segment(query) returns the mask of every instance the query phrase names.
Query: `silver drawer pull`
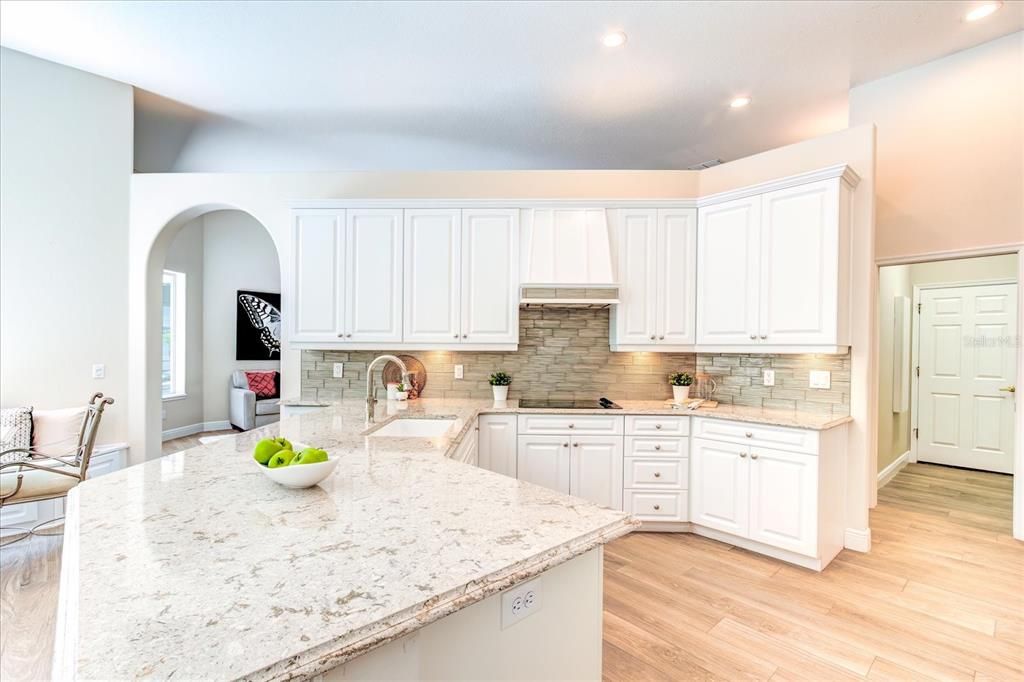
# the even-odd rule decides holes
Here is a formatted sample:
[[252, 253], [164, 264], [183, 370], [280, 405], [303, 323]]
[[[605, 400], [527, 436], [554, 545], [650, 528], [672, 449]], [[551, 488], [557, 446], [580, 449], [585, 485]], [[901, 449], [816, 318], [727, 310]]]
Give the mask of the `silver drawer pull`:
[[746, 452], [743, 452], [739, 454], [741, 458], [745, 458], [747, 457], [747, 453]]
[[661, 446], [662, 445], [658, 444], [654, 446], [654, 450], [659, 451], [661, 450]]
[[756, 459], [758, 458], [758, 454], [756, 453], [751, 453], [751, 459]]
[[569, 446], [569, 444], [567, 443], [563, 443], [563, 447], [566, 448], [570, 447]]
[[654, 475], [655, 478], [660, 478], [661, 476], [660, 472], [655, 472]]
[[663, 427], [662, 426], [659, 422], [659, 424], [656, 424], [655, 427], [658, 431], [659, 430]]
[[767, 337], [767, 335], [760, 335], [760, 339], [765, 340]]
[[756, 340], [757, 336], [756, 334], [751, 334], [750, 337], [751, 340]]
[[653, 507], [654, 510], [656, 511], [660, 510], [660, 505], [656, 504]]
[[745, 435], [746, 438], [751, 438], [753, 434], [750, 432], [746, 432]]
[[575, 442], [574, 444], [573, 442], [573, 447], [578, 447], [581, 445], [577, 442]]
[[574, 424], [570, 423], [569, 425], [568, 423], [568, 428], [572, 429], [574, 428]]

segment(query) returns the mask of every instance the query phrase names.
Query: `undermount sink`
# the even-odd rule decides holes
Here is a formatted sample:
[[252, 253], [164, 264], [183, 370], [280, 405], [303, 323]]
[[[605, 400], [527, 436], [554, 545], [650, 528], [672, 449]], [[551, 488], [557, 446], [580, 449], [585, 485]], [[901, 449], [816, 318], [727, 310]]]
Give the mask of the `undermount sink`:
[[387, 424], [381, 428], [368, 435], [373, 436], [410, 437], [436, 437], [445, 434], [457, 420], [453, 418], [399, 418]]

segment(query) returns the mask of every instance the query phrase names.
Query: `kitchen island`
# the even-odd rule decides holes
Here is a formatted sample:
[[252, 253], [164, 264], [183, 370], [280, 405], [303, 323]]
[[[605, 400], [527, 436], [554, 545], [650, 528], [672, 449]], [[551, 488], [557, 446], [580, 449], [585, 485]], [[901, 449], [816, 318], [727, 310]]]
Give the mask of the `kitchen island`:
[[[527, 678], [601, 677], [601, 546], [637, 526], [628, 515], [447, 458], [489, 401], [420, 400], [403, 414], [455, 419], [446, 434], [431, 438], [383, 437], [367, 433], [362, 401], [345, 402], [84, 482], [68, 497], [54, 676], [60, 679], [295, 679], [324, 674], [327, 679], [448, 677]], [[249, 454], [257, 440], [278, 434], [296, 443], [321, 447], [341, 460], [332, 476], [311, 490], [286, 490], [265, 477]], [[536, 613], [516, 622], [504, 611], [501, 594], [539, 577]], [[387, 420], [394, 405], [380, 404], [376, 424]]]

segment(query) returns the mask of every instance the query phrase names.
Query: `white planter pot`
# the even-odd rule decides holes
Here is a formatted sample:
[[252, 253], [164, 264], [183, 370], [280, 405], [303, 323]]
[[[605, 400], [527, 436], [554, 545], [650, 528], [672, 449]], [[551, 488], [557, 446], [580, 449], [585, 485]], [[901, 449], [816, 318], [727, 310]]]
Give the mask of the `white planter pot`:
[[678, 386], [672, 385], [673, 395], [674, 403], [681, 404], [689, 398], [690, 386]]
[[493, 397], [495, 401], [506, 401], [508, 394], [509, 386], [492, 386], [493, 393]]

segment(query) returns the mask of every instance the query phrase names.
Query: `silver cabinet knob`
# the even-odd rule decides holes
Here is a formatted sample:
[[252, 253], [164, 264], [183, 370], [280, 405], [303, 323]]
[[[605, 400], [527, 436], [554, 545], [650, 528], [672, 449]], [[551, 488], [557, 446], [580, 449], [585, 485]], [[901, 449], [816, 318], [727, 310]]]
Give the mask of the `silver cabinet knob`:
[[656, 444], [654, 447], [654, 450], [659, 451], [661, 450], [661, 446], [660, 444]]
[[760, 335], [760, 339], [765, 340], [767, 337], [767, 335]]
[[660, 505], [656, 504], [653, 507], [653, 508], [655, 511], [660, 510]]
[[463, 334], [462, 337], [464, 339], [468, 338], [468, 335], [467, 334]]
[[746, 438], [750, 438], [752, 437], [752, 433], [750, 432], [746, 432], [745, 435]]
[[460, 335], [455, 333], [454, 338], [458, 339]]
[[659, 340], [664, 340], [666, 336], [662, 335], [660, 337], [659, 335]]
[[757, 336], [756, 334], [751, 334], [750, 337], [751, 340], [756, 340]]
[[651, 335], [650, 337], [650, 341], [651, 339], [652, 341], [656, 339], [655, 335]]
[[758, 454], [756, 453], [751, 453], [751, 459], [756, 459], [758, 458]]
[[346, 335], [347, 338], [351, 338], [353, 334], [349, 333], [347, 334]]
[[569, 429], [573, 429], [575, 424], [571, 423], [567, 425]]
[[655, 472], [654, 475], [655, 478], [660, 478], [661, 476], [660, 472]]
[[569, 444], [567, 443], [563, 443], [563, 446], [564, 448], [568, 448]]
[[579, 447], [580, 444], [578, 442], [574, 442], [576, 443], [573, 443], [573, 447]]
[[741, 452], [740, 455], [741, 458], [745, 458], [747, 457], [747, 453], [745, 452]]
[[656, 430], [660, 430], [662, 427], [662, 425], [660, 423], [655, 425]]

